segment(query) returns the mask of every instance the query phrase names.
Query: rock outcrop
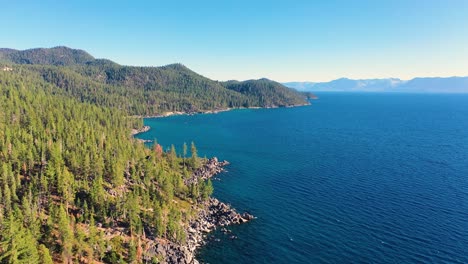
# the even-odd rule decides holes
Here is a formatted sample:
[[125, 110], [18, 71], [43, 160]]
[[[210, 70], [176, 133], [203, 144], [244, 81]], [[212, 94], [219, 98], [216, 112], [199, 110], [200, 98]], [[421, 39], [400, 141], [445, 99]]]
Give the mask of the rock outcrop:
[[149, 131], [152, 128], [149, 126], [143, 126], [142, 128], [138, 129], [132, 129], [131, 134], [132, 136], [136, 136], [135, 135]]
[[184, 184], [188, 186], [192, 184], [196, 184], [201, 180], [206, 180], [214, 176], [215, 175], [224, 171], [223, 167], [229, 164], [229, 163], [230, 162], [226, 161], [219, 162], [217, 158], [215, 157], [214, 157], [210, 159], [199, 168], [193, 172], [193, 174], [188, 178], [184, 180]]
[[[186, 235], [186, 243], [181, 245], [165, 240], [157, 239], [147, 248], [146, 255], [160, 258], [160, 263], [178, 263], [195, 264], [199, 263], [195, 258], [195, 254], [197, 249], [206, 243], [206, 234], [220, 227], [223, 231], [228, 232], [226, 226], [245, 223], [256, 218], [248, 213], [241, 214], [229, 205], [220, 201], [214, 197], [201, 202], [196, 205], [192, 205], [192, 208], [198, 211], [197, 215], [189, 224], [185, 229]], [[221, 162], [215, 157], [210, 159], [201, 167], [193, 173], [191, 177], [185, 180], [185, 185], [195, 184], [199, 181], [208, 179], [223, 171], [223, 167], [230, 163], [226, 161]], [[231, 234], [231, 238], [237, 238]]]

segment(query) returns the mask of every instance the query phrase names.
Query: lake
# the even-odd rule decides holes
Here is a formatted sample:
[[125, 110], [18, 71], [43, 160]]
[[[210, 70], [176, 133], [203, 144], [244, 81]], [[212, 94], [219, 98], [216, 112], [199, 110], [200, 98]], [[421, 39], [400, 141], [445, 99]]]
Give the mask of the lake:
[[214, 239], [199, 251], [199, 259], [207, 263], [419, 263], [468, 263], [468, 95], [349, 93], [319, 93], [319, 100], [313, 100], [311, 106], [291, 108], [238, 110], [214, 114], [146, 119], [145, 124], [153, 128], [139, 138], [155, 139], [167, 149], [173, 143], [180, 151], [183, 142], [195, 142], [201, 156], [215, 156], [232, 162], [214, 183], [216, 197], [231, 204], [241, 212], [248, 211], [259, 218], [251, 222], [230, 228], [238, 238], [232, 239], [221, 233], [213, 233]]

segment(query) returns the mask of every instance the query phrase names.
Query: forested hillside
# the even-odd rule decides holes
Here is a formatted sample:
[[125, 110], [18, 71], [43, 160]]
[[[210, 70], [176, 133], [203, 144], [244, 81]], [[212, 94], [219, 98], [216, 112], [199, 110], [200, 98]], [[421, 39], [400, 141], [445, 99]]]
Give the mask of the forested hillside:
[[224, 86], [229, 89], [238, 92], [242, 94], [247, 95], [251, 98], [251, 104], [254, 105], [264, 107], [269, 107], [297, 105], [306, 104], [304, 99], [306, 96], [304, 95], [298, 96], [298, 92], [290, 89], [277, 82], [272, 81], [267, 79], [261, 79], [259, 80], [250, 80], [241, 82], [237, 81], [229, 81], [224, 83]]
[[[241, 107], [265, 107], [297, 105], [306, 103], [304, 95], [292, 91], [277, 83], [267, 80], [220, 83], [204, 77], [179, 64], [157, 67], [136, 67], [122, 66], [106, 59], [96, 59], [84, 51], [58, 47], [51, 49], [35, 49], [23, 51], [0, 49], [0, 263], [100, 263], [140, 263], [144, 261], [158, 262], [164, 257], [150, 248], [153, 242], [172, 243], [174, 251], [190, 257], [179, 245], [186, 240], [188, 223], [195, 220], [201, 208], [211, 202], [231, 218], [230, 222], [248, 221], [251, 216], [244, 219], [225, 205], [209, 198], [213, 190], [209, 176], [199, 180], [193, 175], [202, 175], [206, 160], [198, 158], [195, 144], [183, 147], [185, 153], [177, 154], [174, 147], [165, 151], [156, 143], [150, 150], [131, 136], [131, 130], [142, 126], [142, 120], [131, 115], [155, 115], [170, 111], [194, 112]], [[207, 226], [214, 226], [217, 220], [205, 213]], [[209, 167], [215, 173], [219, 172], [218, 168]], [[183, 258], [177, 257], [174, 263]]]
[[140, 67], [122, 66], [114, 62], [103, 59], [96, 59], [84, 51], [71, 49], [66, 47], [58, 47], [49, 49], [34, 49], [22, 51], [7, 49], [0, 49], [0, 61], [16, 70], [35, 72], [44, 80], [61, 88], [65, 91], [65, 95], [74, 97], [83, 102], [88, 102], [102, 106], [119, 108], [130, 115], [156, 115], [161, 113], [178, 111], [190, 113], [224, 109], [229, 108], [287, 106], [303, 104], [307, 103], [305, 96], [280, 84], [263, 79], [257, 81], [253, 80], [236, 84], [231, 82], [223, 83], [211, 80], [194, 72], [180, 64], [174, 64], [161, 67]]
[[212, 190], [210, 181], [189, 188], [183, 184], [183, 179], [202, 162], [196, 155], [196, 147], [192, 147], [192, 156], [186, 158], [176, 154], [174, 149], [164, 153], [157, 143], [151, 151], [130, 136], [131, 127], [142, 126], [141, 120], [127, 117], [125, 112], [81, 102], [55, 92], [61, 90], [28, 71], [0, 71], [0, 263], [42, 263], [61, 262], [65, 263], [102, 261], [108, 263], [128, 263], [134, 261], [141, 262], [145, 257], [141, 242], [144, 237], [166, 238], [172, 241], [183, 241], [185, 237], [182, 227], [191, 217], [191, 208], [188, 204], [208, 197]]
[[80, 64], [84, 64], [94, 60], [94, 57], [82, 50], [72, 49], [63, 46], [49, 49], [47, 48], [38, 48], [21, 51], [12, 49], [0, 49], [0, 58], [3, 58], [4, 60], [19, 64], [32, 64], [55, 65], [67, 66]]

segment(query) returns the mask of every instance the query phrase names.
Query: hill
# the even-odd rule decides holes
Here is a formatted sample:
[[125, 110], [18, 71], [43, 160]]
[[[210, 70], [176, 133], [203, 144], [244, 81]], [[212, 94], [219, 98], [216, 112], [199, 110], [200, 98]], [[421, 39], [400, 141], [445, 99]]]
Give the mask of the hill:
[[21, 64], [41, 64], [46, 65], [67, 66], [80, 64], [84, 64], [91, 61], [95, 60], [95, 58], [86, 52], [82, 50], [67, 48], [69, 47], [60, 46], [59, 47], [49, 48], [39, 48], [24, 50], [22, 51], [10, 49], [0, 49], [0, 58], [4, 58], [4, 60], [10, 61], [14, 63]]
[[249, 80], [241, 82], [237, 81], [229, 81], [222, 83], [226, 88], [230, 90], [235, 91], [248, 96], [252, 99], [251, 103], [256, 106], [265, 107], [280, 107], [296, 105], [305, 104], [304, 99], [303, 100], [304, 95], [298, 93], [277, 82], [269, 80], [264, 78], [265, 79], [253, 80]]
[[[190, 113], [241, 107], [264, 107], [287, 106], [307, 104], [306, 97], [302, 94], [287, 88], [278, 83], [264, 80], [248, 81], [238, 84], [217, 82], [198, 74], [181, 64], [175, 64], [159, 67], [145, 67], [123, 66], [106, 59], [96, 59], [85, 51], [62, 47], [57, 47], [49, 49], [33, 49], [22, 51], [7, 49], [0, 49], [0, 57], [3, 62], [15, 65], [14, 70], [34, 73], [43, 78], [43, 80], [63, 89], [62, 93], [80, 100], [108, 107], [115, 107], [123, 110], [132, 115], [144, 115], [148, 116], [177, 111]], [[246, 85], [251, 88], [247, 89], [240, 87]]]
[[212, 190], [211, 183], [198, 181], [196, 185], [184, 185], [183, 181], [205, 162], [196, 156], [196, 148], [192, 145], [192, 158], [181, 157], [173, 150], [164, 153], [158, 144], [151, 150], [130, 136], [131, 129], [142, 125], [141, 120], [127, 117], [124, 112], [87, 103], [56, 93], [61, 89], [30, 72], [0, 71], [0, 168], [1, 172], [0, 183], [0, 263], [62, 263], [122, 263], [155, 261], [159, 257], [147, 250], [155, 239], [162, 239], [166, 243], [183, 243], [187, 237], [186, 227], [196, 214], [199, 206], [207, 199]]
[[[191, 144], [189, 151], [178, 154], [175, 147], [165, 151], [156, 143], [151, 150], [130, 135], [133, 130], [142, 126], [142, 120], [138, 118], [128, 118], [128, 112], [106, 105], [116, 93], [92, 94], [98, 91], [104, 92], [118, 86], [106, 86], [64, 66], [14, 64], [8, 66], [9, 70], [0, 69], [0, 158], [0, 263], [162, 263], [193, 263], [194, 252], [201, 242], [203, 232], [213, 229], [221, 223], [225, 224], [243, 223], [254, 218], [248, 214], [239, 215], [231, 207], [212, 198], [213, 187], [209, 178], [222, 170], [226, 162], [219, 162], [214, 158], [209, 160], [198, 157], [195, 144]], [[163, 68], [167, 70], [182, 70], [180, 64]], [[78, 87], [87, 88], [79, 91]]]
[[0, 49], [0, 212], [0, 263], [162, 263], [194, 263], [194, 250], [201, 244], [204, 232], [220, 225], [243, 223], [254, 218], [248, 214], [240, 215], [231, 207], [212, 198], [213, 187], [209, 178], [220, 172], [227, 163], [199, 158], [195, 144], [191, 144], [188, 156], [186, 143], [182, 155], [177, 154], [175, 146], [165, 151], [156, 143], [151, 150], [130, 134], [143, 125], [141, 118], [129, 118], [129, 115], [150, 115], [170, 111], [192, 112], [231, 107], [259, 106], [263, 107], [286, 106], [306, 103], [304, 95], [269, 80], [220, 83], [199, 75], [181, 64], [174, 64], [161, 67], [136, 67], [122, 66], [107, 59], [96, 59], [84, 51], [60, 47], [49, 49], [33, 49], [24, 51]]

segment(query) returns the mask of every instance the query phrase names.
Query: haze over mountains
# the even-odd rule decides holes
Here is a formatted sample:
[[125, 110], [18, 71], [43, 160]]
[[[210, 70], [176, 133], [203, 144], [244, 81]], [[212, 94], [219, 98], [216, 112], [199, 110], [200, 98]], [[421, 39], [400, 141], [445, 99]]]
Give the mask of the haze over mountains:
[[283, 84], [288, 87], [293, 88], [299, 91], [308, 91], [313, 92], [324, 91], [343, 92], [341, 91], [354, 92], [387, 92], [430, 93], [468, 93], [468, 77], [449, 77], [445, 78], [437, 77], [428, 77], [424, 78], [415, 78], [407, 81], [396, 78], [378, 79], [369, 79], [355, 80], [346, 78], [342, 78], [328, 82], [288, 82]]

